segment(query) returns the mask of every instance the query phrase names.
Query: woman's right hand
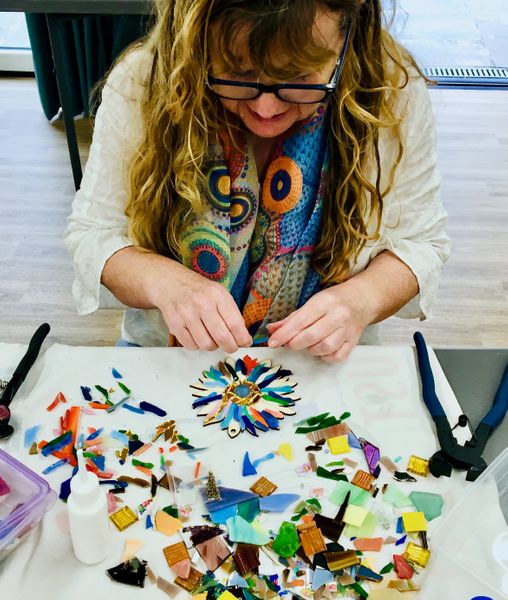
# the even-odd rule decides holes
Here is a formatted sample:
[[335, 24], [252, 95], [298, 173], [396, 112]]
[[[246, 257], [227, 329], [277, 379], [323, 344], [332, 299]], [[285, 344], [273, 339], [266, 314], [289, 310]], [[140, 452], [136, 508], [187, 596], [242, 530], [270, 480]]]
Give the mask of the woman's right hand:
[[218, 348], [228, 353], [233, 353], [240, 347], [248, 347], [252, 345], [252, 339], [246, 327], [242, 314], [228, 290], [220, 284], [212, 281], [201, 275], [174, 261], [169, 261], [166, 272], [152, 288], [153, 303], [161, 312], [170, 331], [184, 348], [191, 350], [214, 350]]

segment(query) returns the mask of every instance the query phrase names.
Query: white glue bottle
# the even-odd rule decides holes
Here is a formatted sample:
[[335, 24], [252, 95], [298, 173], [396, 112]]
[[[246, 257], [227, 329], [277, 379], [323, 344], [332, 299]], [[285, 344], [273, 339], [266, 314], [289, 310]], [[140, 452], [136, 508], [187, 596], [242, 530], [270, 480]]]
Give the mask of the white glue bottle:
[[110, 538], [107, 498], [99, 483], [97, 476], [91, 472], [87, 471], [83, 454], [83, 450], [78, 450], [78, 473], [72, 478], [70, 486], [71, 492], [67, 502], [71, 537], [74, 553], [79, 560], [86, 564], [95, 564], [104, 560], [108, 554]]

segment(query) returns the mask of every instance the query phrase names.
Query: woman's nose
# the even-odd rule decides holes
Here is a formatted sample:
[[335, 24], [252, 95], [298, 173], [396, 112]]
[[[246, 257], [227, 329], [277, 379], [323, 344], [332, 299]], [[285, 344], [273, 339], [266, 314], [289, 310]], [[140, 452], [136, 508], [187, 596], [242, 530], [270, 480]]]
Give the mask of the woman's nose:
[[268, 119], [286, 111], [287, 110], [286, 103], [282, 101], [273, 93], [263, 93], [257, 98], [249, 102], [249, 108], [256, 113], [262, 118]]

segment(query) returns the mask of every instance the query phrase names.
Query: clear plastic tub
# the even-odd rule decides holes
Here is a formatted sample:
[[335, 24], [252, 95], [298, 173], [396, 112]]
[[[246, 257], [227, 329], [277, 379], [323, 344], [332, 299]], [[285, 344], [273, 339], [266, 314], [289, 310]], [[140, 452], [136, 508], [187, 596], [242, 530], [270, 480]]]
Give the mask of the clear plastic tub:
[[7, 489], [0, 481], [0, 488], [4, 487], [4, 492], [0, 496], [0, 561], [16, 547], [39, 522], [43, 515], [52, 507], [56, 500], [56, 495], [47, 482], [42, 478], [23, 464], [5, 452], [0, 449], [0, 478], [7, 485]]
[[[450, 511], [432, 534], [432, 543], [436, 550], [436, 559], [448, 561], [458, 567], [456, 574], [467, 587], [467, 600], [476, 597], [492, 598], [492, 600], [508, 600], [508, 447], [503, 452], [468, 489], [464, 496]], [[462, 600], [462, 596], [457, 596], [457, 600]]]

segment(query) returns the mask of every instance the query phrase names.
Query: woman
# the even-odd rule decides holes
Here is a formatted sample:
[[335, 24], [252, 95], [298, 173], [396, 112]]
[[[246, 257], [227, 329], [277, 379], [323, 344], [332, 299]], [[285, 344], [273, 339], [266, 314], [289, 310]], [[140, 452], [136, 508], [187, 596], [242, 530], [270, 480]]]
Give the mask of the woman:
[[160, 0], [156, 25], [143, 43], [125, 53], [109, 75], [96, 118], [94, 137], [82, 185], [75, 199], [65, 239], [75, 265], [74, 295], [81, 315], [106, 306], [126, 307], [121, 337], [137, 345], [167, 345], [168, 334], [184, 348], [232, 351], [259, 343], [307, 351], [328, 361], [344, 360], [359, 341], [373, 340], [371, 325], [391, 315], [426, 318], [430, 313], [442, 265], [449, 253], [445, 213], [439, 201], [433, 118], [425, 83], [411, 56], [382, 28], [381, 0]]

